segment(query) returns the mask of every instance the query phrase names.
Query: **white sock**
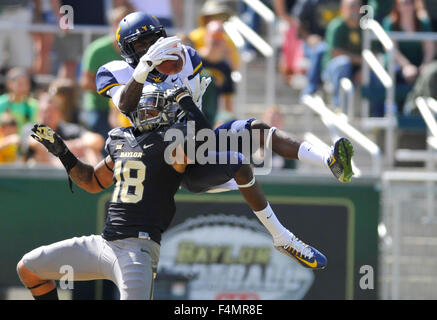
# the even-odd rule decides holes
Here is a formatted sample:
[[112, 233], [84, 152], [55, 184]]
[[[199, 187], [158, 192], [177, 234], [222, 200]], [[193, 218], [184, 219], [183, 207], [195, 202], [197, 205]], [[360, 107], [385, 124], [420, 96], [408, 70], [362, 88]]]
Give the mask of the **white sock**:
[[326, 167], [328, 166], [327, 161], [328, 160], [330, 155], [328, 151], [325, 151], [315, 147], [309, 143], [305, 141], [301, 143], [301, 144], [298, 151], [298, 159], [301, 161], [317, 166], [322, 167]]
[[279, 238], [289, 232], [279, 221], [271, 208], [269, 203], [267, 203], [267, 207], [264, 209], [260, 211], [254, 211], [254, 212], [257, 217], [270, 233], [274, 240], [275, 245], [276, 243], [276, 239]]

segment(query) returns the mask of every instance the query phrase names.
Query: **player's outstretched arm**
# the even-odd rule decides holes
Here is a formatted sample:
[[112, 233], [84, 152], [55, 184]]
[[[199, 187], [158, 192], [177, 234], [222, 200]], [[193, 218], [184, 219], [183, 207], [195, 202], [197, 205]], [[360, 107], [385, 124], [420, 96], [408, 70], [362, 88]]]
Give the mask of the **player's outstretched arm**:
[[188, 121], [189, 120], [195, 121], [196, 125], [196, 132], [199, 130], [209, 128], [207, 129], [211, 129], [211, 126], [202, 111], [198, 108], [194, 102], [189, 90], [185, 87], [167, 91], [166, 94], [167, 99], [174, 100], [180, 105], [181, 109], [185, 111], [187, 114]]
[[81, 188], [91, 193], [97, 193], [112, 185], [112, 173], [113, 163], [109, 156], [94, 167], [84, 163], [77, 158], [68, 148], [60, 136], [49, 127], [45, 125], [35, 124], [32, 129], [33, 133], [31, 136], [46, 147], [48, 151], [60, 159], [71, 179]]
[[135, 110], [137, 106], [141, 96], [142, 90], [145, 82], [141, 83], [137, 82], [134, 78], [131, 78], [121, 91], [120, 98], [118, 105], [119, 110], [126, 114], [129, 114]]
[[69, 173], [70, 178], [74, 181], [76, 185], [90, 193], [98, 193], [107, 188], [113, 184], [113, 174], [112, 170], [113, 168], [113, 164], [112, 159], [108, 156], [94, 167], [84, 163], [79, 159], [76, 164]]

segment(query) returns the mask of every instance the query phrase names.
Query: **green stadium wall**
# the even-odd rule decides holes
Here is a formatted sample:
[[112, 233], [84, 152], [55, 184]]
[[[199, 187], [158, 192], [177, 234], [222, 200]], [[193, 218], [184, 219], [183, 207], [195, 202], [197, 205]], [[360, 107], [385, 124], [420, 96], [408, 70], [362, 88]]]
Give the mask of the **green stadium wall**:
[[[357, 180], [349, 184], [339, 184], [331, 177], [305, 177], [294, 175], [281, 176], [259, 177], [266, 195], [282, 223], [300, 238], [324, 252], [328, 258], [328, 266], [326, 270], [314, 272], [314, 282], [303, 298], [308, 299], [378, 299], [378, 242], [377, 227], [379, 219], [380, 199], [378, 184], [375, 180]], [[62, 171], [24, 169], [26, 170], [0, 169], [0, 192], [2, 224], [0, 236], [0, 287], [4, 289], [8, 287], [21, 285], [16, 273], [16, 264], [25, 253], [37, 247], [76, 236], [95, 234], [101, 233], [105, 210], [111, 189], [96, 195], [86, 193], [74, 185], [72, 194], [69, 189], [66, 174]], [[222, 212], [254, 218], [238, 191], [216, 194], [207, 194], [195, 195], [181, 190], [176, 197], [178, 211], [170, 228], [182, 223], [188, 218], [193, 218], [197, 213], [208, 214]], [[360, 289], [360, 268], [365, 265], [372, 266], [374, 273], [374, 289]], [[172, 298], [163, 294], [161, 298]]]

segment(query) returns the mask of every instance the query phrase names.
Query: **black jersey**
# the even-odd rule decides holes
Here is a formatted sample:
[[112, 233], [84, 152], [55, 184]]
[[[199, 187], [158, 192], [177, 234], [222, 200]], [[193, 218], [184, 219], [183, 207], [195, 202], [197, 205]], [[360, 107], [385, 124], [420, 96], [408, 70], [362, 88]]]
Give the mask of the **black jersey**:
[[160, 244], [161, 235], [168, 227], [175, 213], [174, 196], [180, 185], [183, 175], [175, 171], [172, 166], [166, 163], [164, 157], [164, 152], [169, 143], [164, 140], [165, 129], [149, 132], [134, 136], [134, 128], [118, 128], [110, 131], [105, 148], [114, 163], [114, 191], [110, 202], [105, 225], [102, 236], [107, 240], [113, 240], [131, 237], [148, 237]]

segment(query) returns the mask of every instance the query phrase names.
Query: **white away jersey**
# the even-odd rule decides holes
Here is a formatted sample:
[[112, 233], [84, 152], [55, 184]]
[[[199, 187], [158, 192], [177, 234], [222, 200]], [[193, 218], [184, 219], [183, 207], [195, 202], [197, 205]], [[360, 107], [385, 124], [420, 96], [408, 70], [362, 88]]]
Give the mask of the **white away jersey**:
[[[122, 60], [115, 60], [100, 67], [96, 76], [96, 80], [97, 92], [101, 95], [108, 97], [114, 97], [117, 91], [131, 79], [134, 71], [134, 68], [126, 62]], [[195, 84], [191, 82], [196, 77], [198, 77], [203, 67], [201, 58], [195, 50], [188, 46], [182, 45], [183, 51], [185, 54], [185, 63], [184, 67], [180, 73], [173, 75], [165, 75], [157, 72], [157, 71], [149, 73], [145, 84], [160, 82], [166, 82], [172, 85], [177, 84], [181, 86], [183, 85], [183, 81], [186, 77], [190, 82], [190, 86]], [[118, 107], [116, 102], [114, 101], [115, 105]]]

